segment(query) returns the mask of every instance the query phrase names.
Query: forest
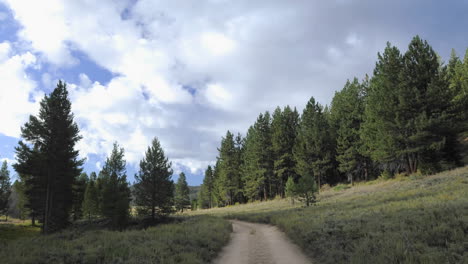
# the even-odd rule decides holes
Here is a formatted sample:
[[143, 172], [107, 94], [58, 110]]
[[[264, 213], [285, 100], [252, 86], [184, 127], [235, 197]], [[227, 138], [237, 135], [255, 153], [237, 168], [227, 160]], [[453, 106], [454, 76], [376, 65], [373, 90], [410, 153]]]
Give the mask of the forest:
[[[321, 191], [356, 185], [377, 180], [416, 178], [467, 165], [468, 152], [468, 50], [462, 59], [453, 50], [448, 63], [444, 63], [427, 41], [415, 36], [404, 53], [388, 42], [383, 52], [378, 54], [373, 74], [362, 79], [352, 78], [334, 96], [330, 105], [322, 105], [311, 96], [301, 114], [295, 107], [287, 106], [259, 114], [255, 122], [244, 134], [227, 131], [220, 144], [215, 164], [207, 167], [198, 196], [190, 198], [190, 190], [184, 173], [180, 174], [176, 183], [172, 181], [173, 167], [156, 136], [152, 141], [139, 164], [134, 183], [128, 181], [124, 149], [116, 141], [100, 172], [83, 173], [84, 160], [80, 159], [77, 144], [81, 138], [79, 128], [74, 119], [66, 83], [59, 81], [55, 89], [41, 100], [39, 113], [31, 116], [21, 128], [21, 139], [15, 148], [16, 162], [12, 165], [19, 177], [12, 185], [6, 161], [2, 165], [0, 171], [0, 215], [21, 219], [30, 219], [33, 226], [38, 226], [46, 236], [41, 236], [42, 242], [60, 252], [59, 242], [81, 250], [86, 243], [86, 254], [64, 253], [63, 258], [71, 257], [69, 263], [107, 263], [119, 261], [120, 253], [137, 264], [141, 255], [149, 256], [147, 262], [156, 261], [205, 263], [212, 259], [229, 238], [232, 229], [226, 221], [214, 217], [184, 218], [184, 211], [206, 212], [208, 208], [229, 209], [238, 204], [255, 205], [260, 201], [267, 203], [284, 198], [301, 201], [304, 209], [316, 203]], [[295, 210], [249, 214], [237, 213], [240, 219], [278, 224], [312, 255], [321, 257], [317, 249], [323, 242], [315, 241], [317, 248], [310, 248], [310, 237], [302, 237], [302, 226], [326, 236], [324, 226], [330, 229], [328, 243], [339, 243], [340, 237], [330, 235], [337, 230], [330, 223], [354, 228], [356, 224], [345, 217], [339, 219], [329, 213], [337, 208], [326, 197], [336, 195], [327, 193], [322, 204], [304, 214]], [[428, 187], [414, 192], [429, 196], [437, 184], [445, 184], [443, 188], [461, 193], [466, 180], [465, 171], [456, 171], [443, 176], [427, 179]], [[180, 251], [190, 248], [186, 256], [170, 253], [172, 249], [155, 252], [153, 244], [145, 244], [143, 254], [133, 250], [118, 253], [113, 246], [125, 240], [123, 248], [131, 248], [141, 240], [141, 235], [156, 244], [158, 249], [173, 245]], [[359, 203], [386, 210], [381, 205], [394, 198], [387, 192], [383, 195], [372, 193], [372, 198], [356, 196]], [[108, 239], [105, 257], [92, 250], [96, 237], [90, 223], [99, 229], [110, 229], [101, 235]], [[410, 200], [404, 190], [417, 187], [419, 183], [411, 183], [396, 190], [383, 186], [405, 198], [390, 207], [406, 206]], [[313, 220], [318, 214], [329, 218], [327, 223], [298, 221], [302, 216]], [[145, 230], [150, 226], [168, 222], [175, 222], [160, 229], [148, 229], [152, 236], [134, 230]], [[354, 248], [347, 248], [339, 253], [340, 261], [349, 261]], [[348, 200], [342, 198], [343, 210], [351, 215], [357, 205], [350, 206]], [[366, 216], [361, 219], [366, 219], [382, 232], [379, 225], [383, 219]], [[45, 258], [45, 262], [58, 260], [52, 255], [44, 256], [40, 251], [31, 253]], [[459, 215], [446, 213], [446, 222], [455, 221]], [[77, 234], [82, 226], [90, 230], [85, 237]], [[437, 196], [430, 201], [437, 208], [441, 207]], [[26, 247], [38, 244], [32, 240], [24, 240]], [[427, 216], [422, 208], [417, 207], [421, 219]], [[456, 203], [449, 194], [442, 193], [444, 198]], [[385, 212], [389, 218], [399, 218], [392, 212]], [[11, 246], [10, 251], [23, 250], [20, 246]], [[385, 235], [376, 231], [375, 236], [384, 240]], [[288, 224], [292, 218], [297, 220], [297, 225]], [[78, 239], [89, 239], [93, 242], [82, 243]], [[320, 260], [332, 259], [331, 253]], [[0, 238], [0, 245], [9, 245]], [[373, 256], [367, 250], [363, 256]], [[434, 231], [434, 238], [442, 233]], [[367, 230], [358, 229], [359, 235]], [[416, 237], [421, 234], [413, 230]], [[334, 249], [341, 246], [333, 244]]]
[[255, 123], [249, 128], [244, 136], [228, 131], [222, 139], [216, 165], [207, 167], [198, 203], [200, 208], [208, 208], [288, 196], [293, 196], [303, 200], [307, 206], [311, 204], [322, 186], [343, 183], [393, 177], [398, 174], [430, 174], [462, 166], [466, 161], [466, 145], [468, 126], [468, 49], [462, 61], [453, 50], [449, 61], [446, 65], [427, 42], [416, 35], [409, 44], [405, 54], [389, 43], [378, 57], [372, 76], [367, 75], [361, 80], [355, 78], [348, 80], [342, 89], [336, 92], [329, 106], [322, 106], [312, 97], [300, 115], [296, 109], [289, 106], [276, 108], [272, 114], [267, 111], [259, 115]]

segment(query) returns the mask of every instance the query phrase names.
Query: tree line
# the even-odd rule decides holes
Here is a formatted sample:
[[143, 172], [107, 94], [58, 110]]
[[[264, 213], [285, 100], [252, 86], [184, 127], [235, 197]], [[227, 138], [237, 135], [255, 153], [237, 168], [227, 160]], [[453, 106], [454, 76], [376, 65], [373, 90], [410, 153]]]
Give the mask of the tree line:
[[184, 174], [180, 174], [177, 184], [172, 181], [172, 165], [166, 156], [158, 139], [154, 138], [139, 165], [139, 170], [135, 177], [135, 183], [131, 186], [127, 179], [124, 149], [116, 142], [102, 169], [98, 174], [92, 172], [89, 176], [81, 171], [84, 160], [79, 159], [79, 153], [76, 149], [76, 143], [81, 139], [78, 126], [74, 121], [66, 84], [60, 81], [52, 93], [41, 100], [39, 114], [35, 116], [31, 115], [28, 122], [21, 127], [21, 140], [16, 148], [16, 162], [13, 166], [19, 177], [11, 189], [7, 165], [5, 161], [0, 171], [0, 213], [11, 213], [22, 218], [31, 217], [33, 223], [40, 222], [43, 233], [55, 232], [64, 228], [72, 221], [84, 218], [91, 220], [97, 218], [107, 220], [109, 227], [121, 230], [126, 226], [132, 213], [149, 217], [152, 221], [171, 212], [175, 209], [182, 210], [190, 205], [188, 185]]
[[379, 53], [372, 77], [366, 76], [361, 82], [356, 78], [347, 81], [343, 89], [335, 93], [330, 106], [323, 106], [311, 98], [300, 115], [296, 109], [288, 106], [281, 108], [277, 107], [273, 113], [261, 113], [243, 138], [240, 134], [235, 135], [228, 131], [221, 141], [215, 166], [207, 167], [198, 201], [201, 208], [208, 208], [252, 201], [272, 199], [277, 196], [293, 196], [301, 198], [308, 205], [314, 201], [316, 192], [325, 184], [332, 185], [343, 182], [365, 181], [379, 177], [390, 177], [398, 173], [409, 175], [417, 173], [427, 174], [463, 165], [462, 154], [463, 141], [468, 137], [468, 49], [463, 61], [452, 51], [448, 64], [442, 63], [440, 58], [427, 41], [415, 36], [409, 44], [408, 49], [404, 54], [396, 47], [388, 43], [383, 53]]

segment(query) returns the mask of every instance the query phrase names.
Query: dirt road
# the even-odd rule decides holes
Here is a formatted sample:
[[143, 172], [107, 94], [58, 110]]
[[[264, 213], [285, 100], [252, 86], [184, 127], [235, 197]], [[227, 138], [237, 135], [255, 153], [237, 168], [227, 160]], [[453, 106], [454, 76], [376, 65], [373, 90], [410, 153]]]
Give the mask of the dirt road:
[[224, 248], [218, 257], [214, 262], [216, 264], [258, 264], [262, 263], [289, 264], [295, 264], [312, 263], [301, 251], [296, 245], [289, 241], [285, 234], [280, 231], [275, 227], [270, 225], [259, 224], [240, 221], [232, 220], [233, 230], [229, 244]]

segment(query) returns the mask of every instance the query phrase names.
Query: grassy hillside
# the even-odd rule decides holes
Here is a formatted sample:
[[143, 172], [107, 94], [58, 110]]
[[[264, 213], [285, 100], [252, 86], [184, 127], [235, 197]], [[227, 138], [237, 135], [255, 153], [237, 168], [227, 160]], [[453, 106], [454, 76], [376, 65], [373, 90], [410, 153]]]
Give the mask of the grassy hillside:
[[405, 177], [384, 181], [375, 181], [353, 187], [343, 186], [322, 192], [316, 205], [307, 208], [291, 207], [288, 200], [282, 200], [192, 212], [196, 214], [210, 214], [256, 222], [269, 223], [279, 226], [296, 243], [318, 263], [468, 263], [468, 167], [458, 169], [426, 177]]
[[207, 263], [215, 257], [220, 249], [228, 242], [231, 231], [231, 225], [221, 218], [205, 216], [183, 218], [180, 223], [165, 224], [149, 228], [145, 230], [138, 230], [119, 232], [114, 231], [98, 230], [83, 232], [79, 230], [70, 230], [47, 236], [37, 236], [30, 238], [23, 238], [12, 240], [0, 239], [0, 257], [1, 263]]

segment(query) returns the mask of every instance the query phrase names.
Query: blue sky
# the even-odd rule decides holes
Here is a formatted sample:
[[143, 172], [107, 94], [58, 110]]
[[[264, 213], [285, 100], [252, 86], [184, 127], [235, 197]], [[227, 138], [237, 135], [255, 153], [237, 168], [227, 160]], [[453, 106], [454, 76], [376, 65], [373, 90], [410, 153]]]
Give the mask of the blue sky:
[[287, 105], [296, 106], [300, 111], [312, 95], [323, 104], [329, 103], [335, 91], [342, 88], [347, 79], [371, 74], [377, 55], [389, 41], [404, 51], [411, 38], [417, 34], [428, 41], [446, 62], [453, 47], [462, 57], [467, 47], [468, 1], [360, 1], [346, 0], [324, 1], [238, 1], [210, 0], [194, 2], [181, 0], [167, 1], [142, 0], [138, 1], [97, 1], [51, 0], [46, 7], [39, 1], [15, 0], [0, 0], [0, 158], [14, 163], [14, 147], [19, 139], [21, 126], [31, 114], [37, 114], [39, 100], [53, 89], [58, 79], [68, 82], [74, 115], [84, 137], [77, 146], [82, 157], [86, 158], [85, 172], [99, 171], [115, 140], [126, 150], [128, 176], [131, 182], [141, 157], [154, 136], [158, 137], [173, 165], [175, 173], [185, 172], [191, 186], [202, 183], [204, 169], [215, 161], [220, 140], [227, 130], [244, 133], [260, 112]]

